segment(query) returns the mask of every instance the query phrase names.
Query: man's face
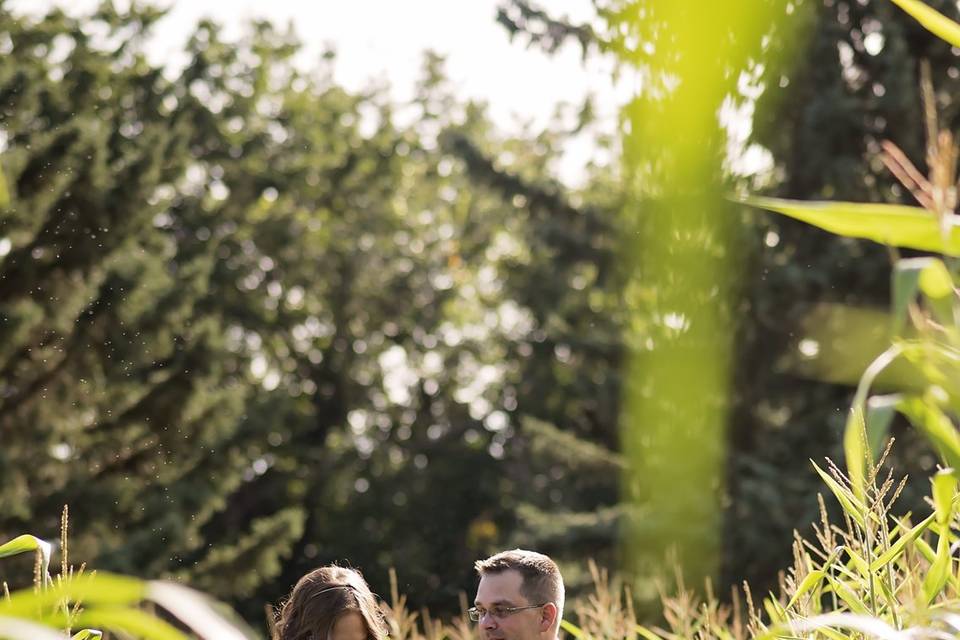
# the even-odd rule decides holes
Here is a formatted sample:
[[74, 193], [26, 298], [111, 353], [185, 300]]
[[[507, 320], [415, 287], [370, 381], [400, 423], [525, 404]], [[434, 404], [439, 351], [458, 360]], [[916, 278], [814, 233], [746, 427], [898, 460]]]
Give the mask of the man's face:
[[[482, 640], [537, 640], [541, 634], [549, 629], [549, 621], [544, 621], [544, 611], [538, 607], [515, 612], [499, 618], [487, 613], [479, 621]], [[540, 603], [529, 602], [521, 593], [522, 577], [518, 571], [508, 570], [502, 572], [482, 575], [474, 602], [476, 607], [488, 611], [497, 607], [523, 607]]]

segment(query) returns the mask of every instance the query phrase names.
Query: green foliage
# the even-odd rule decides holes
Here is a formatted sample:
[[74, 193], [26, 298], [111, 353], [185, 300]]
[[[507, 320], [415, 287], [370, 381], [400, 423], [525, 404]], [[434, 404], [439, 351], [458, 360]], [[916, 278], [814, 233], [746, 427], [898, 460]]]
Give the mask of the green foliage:
[[[128, 637], [146, 640], [187, 640], [191, 637], [213, 637], [240, 640], [254, 637], [251, 633], [226, 620], [201, 593], [173, 583], [149, 582], [107, 573], [87, 573], [82, 566], [77, 572], [68, 563], [66, 553], [67, 517], [64, 511], [62, 538], [62, 571], [52, 578], [48, 574], [49, 555], [52, 545], [31, 535], [22, 535], [0, 546], [0, 558], [30, 551], [37, 552], [37, 573], [33, 587], [13, 592], [0, 601], [0, 636], [8, 640], [91, 640], [103, 637], [103, 629]], [[143, 608], [143, 603], [157, 604], [178, 619], [183, 629], [189, 629], [194, 635], [189, 635], [152, 611]], [[86, 627], [71, 635], [70, 630], [77, 627]]]

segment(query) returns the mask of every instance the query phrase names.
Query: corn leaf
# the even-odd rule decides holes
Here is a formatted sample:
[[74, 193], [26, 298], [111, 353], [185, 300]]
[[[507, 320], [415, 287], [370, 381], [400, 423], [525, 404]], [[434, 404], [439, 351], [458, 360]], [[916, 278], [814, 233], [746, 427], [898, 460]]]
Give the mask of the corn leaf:
[[[663, 640], [663, 638], [645, 627], [641, 625], [636, 625], [635, 628], [636, 633], [637, 633], [646, 640]], [[581, 636], [576, 636], [574, 637], [578, 638]]]
[[945, 465], [960, 470], [960, 436], [949, 417], [932, 402], [916, 397], [909, 397], [898, 403], [898, 408], [928, 439], [937, 451]]
[[934, 300], [942, 299], [953, 291], [952, 279], [943, 261], [932, 257], [920, 257], [900, 260], [896, 262], [892, 276], [892, 309], [893, 335], [901, 335], [906, 324], [908, 305], [922, 291], [925, 295]]
[[869, 614], [869, 610], [865, 603], [858, 597], [855, 591], [842, 581], [836, 579], [827, 574], [827, 579], [830, 585], [829, 589], [833, 591], [854, 613], [863, 614]]
[[786, 613], [777, 601], [772, 597], [764, 598], [763, 605], [772, 624], [780, 624], [786, 622], [788, 618]]
[[950, 552], [950, 545], [948, 532], [945, 530], [939, 537], [938, 541], [936, 558], [924, 578], [923, 585], [923, 590], [927, 603], [931, 603], [943, 588], [952, 572], [952, 562]]
[[815, 632], [822, 633], [832, 638], [847, 638], [848, 636], [838, 635], [831, 628], [849, 629], [858, 632], [865, 637], [883, 640], [906, 640], [914, 636], [907, 632], [899, 632], [882, 620], [868, 615], [853, 614], [844, 612], [832, 612], [800, 620], [793, 620], [787, 625], [777, 628], [773, 628], [763, 634], [756, 636], [753, 640], [772, 640], [785, 637], [808, 637], [804, 635]]
[[919, 539], [920, 535], [935, 521], [935, 515], [931, 515], [926, 518], [908, 531], [900, 535], [887, 551], [872, 562], [870, 567], [871, 571], [875, 571], [896, 560], [904, 551], [908, 544]]
[[[169, 623], [142, 610], [126, 607], [97, 607], [84, 610], [75, 617], [76, 624], [87, 626], [96, 626], [122, 632], [144, 640], [189, 640], [188, 636], [178, 630]], [[203, 636], [212, 638], [217, 636]]]
[[0, 558], [16, 555], [27, 552], [39, 552], [41, 557], [41, 575], [45, 585], [48, 578], [48, 571], [52, 550], [52, 544], [34, 536], [28, 534], [24, 534], [15, 538], [0, 546]]
[[897, 406], [902, 398], [901, 394], [887, 394], [889, 395], [872, 396], [867, 400], [866, 419], [867, 443], [874, 462], [883, 450], [884, 446]]
[[7, 640], [67, 640], [66, 635], [56, 631], [46, 626], [41, 625], [31, 621], [15, 618], [11, 618], [0, 616], [0, 638]]
[[815, 570], [806, 575], [798, 587], [796, 592], [787, 604], [788, 609], [792, 607], [797, 601], [801, 597], [812, 590], [820, 584], [824, 577], [824, 571], [820, 570]]
[[88, 574], [57, 582], [37, 594], [31, 589], [22, 589], [12, 594], [9, 599], [0, 601], [0, 616], [27, 617], [37, 610], [52, 609], [63, 602], [81, 602], [86, 606], [113, 606], [128, 605], [141, 601], [145, 590], [144, 583], [136, 579], [100, 572], [96, 574]]
[[933, 34], [946, 41], [956, 47], [960, 47], [960, 25], [918, 0], [891, 0]]
[[0, 546], [0, 558], [16, 555], [22, 553], [34, 551], [40, 551], [48, 560], [52, 549], [51, 544], [34, 536], [28, 534], [24, 534], [17, 537]]
[[821, 469], [812, 460], [811, 462], [815, 469], [833, 493], [840, 503], [845, 512], [856, 522], [862, 527], [865, 524], [864, 515], [868, 511], [851, 492], [839, 484], [828, 474]]
[[842, 236], [868, 239], [883, 244], [960, 256], [960, 217], [950, 214], [950, 233], [945, 239], [937, 219], [932, 213], [918, 207], [899, 205], [825, 201], [802, 201], [761, 197], [752, 197], [745, 200], [746, 204], [780, 213]]
[[851, 409], [845, 429], [843, 442], [848, 475], [850, 479], [854, 496], [860, 501], [864, 501], [866, 497], [865, 490], [866, 475], [868, 466], [872, 463], [872, 457], [867, 440], [867, 436], [863, 404], [855, 404]]
[[216, 640], [249, 640], [257, 637], [238, 617], [220, 604], [202, 593], [179, 584], [165, 581], [149, 581], [147, 585], [145, 597], [159, 605], [175, 616], [185, 625], [202, 637], [218, 638]]
[[[957, 481], [952, 469], [944, 469], [937, 472], [932, 481], [933, 487], [933, 498], [935, 509], [936, 522], [942, 527], [948, 524], [953, 513], [953, 501], [956, 493], [957, 485]], [[945, 536], [947, 531], [943, 531]]]

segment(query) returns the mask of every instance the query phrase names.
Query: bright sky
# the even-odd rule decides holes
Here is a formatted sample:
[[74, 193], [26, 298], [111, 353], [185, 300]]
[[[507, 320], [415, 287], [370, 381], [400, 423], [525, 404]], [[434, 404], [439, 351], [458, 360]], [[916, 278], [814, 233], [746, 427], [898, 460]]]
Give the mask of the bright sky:
[[[291, 21], [306, 47], [307, 60], [315, 59], [328, 43], [337, 50], [336, 80], [351, 90], [388, 80], [398, 101], [410, 98], [421, 68], [423, 51], [429, 49], [447, 56], [447, 71], [460, 97], [486, 99], [495, 122], [508, 132], [517, 130], [523, 121], [544, 127], [560, 102], [579, 105], [588, 93], [596, 94], [599, 114], [612, 130], [620, 100], [614, 89], [611, 62], [594, 59], [583, 64], [578, 47], [571, 43], [551, 56], [526, 46], [519, 39], [511, 42], [505, 29], [495, 22], [497, 0], [258, 0], [167, 0], [172, 9], [158, 26], [150, 53], [156, 63], [174, 61], [198, 19], [208, 15], [225, 26], [229, 37], [249, 18], [266, 17], [283, 26]], [[587, 133], [567, 146], [565, 156], [557, 170], [564, 182], [579, 183], [581, 169], [594, 150]], [[57, 4], [74, 13], [96, 5], [99, 0], [8, 0], [7, 6], [14, 11], [40, 12]], [[591, 0], [551, 0], [545, 4], [555, 16], [567, 16], [576, 22], [591, 20], [593, 13]]]

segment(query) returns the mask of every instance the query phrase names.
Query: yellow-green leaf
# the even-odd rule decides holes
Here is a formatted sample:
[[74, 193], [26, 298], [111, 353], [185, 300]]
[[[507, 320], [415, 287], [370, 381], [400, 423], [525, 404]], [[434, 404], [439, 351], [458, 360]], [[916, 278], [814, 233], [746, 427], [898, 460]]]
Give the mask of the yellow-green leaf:
[[870, 567], [871, 571], [875, 571], [883, 567], [898, 558], [903, 552], [908, 544], [917, 540], [920, 536], [934, 521], [936, 515], [931, 515], [926, 518], [908, 531], [900, 535], [895, 542], [891, 545], [889, 549], [871, 563]]
[[76, 623], [82, 625], [92, 625], [133, 635], [142, 640], [189, 640], [188, 636], [175, 628], [169, 623], [144, 611], [133, 608], [96, 607], [82, 611], [75, 619]]
[[840, 503], [845, 512], [856, 522], [861, 526], [865, 526], [864, 514], [868, 512], [865, 507], [860, 503], [852, 493], [838, 483], [828, 474], [811, 461], [816, 471], [831, 490]]
[[820, 584], [824, 577], [824, 572], [821, 570], [815, 570], [806, 575], [798, 587], [796, 592], [787, 604], [788, 609], [794, 605], [798, 599], [813, 589]]
[[949, 417], [931, 401], [916, 397], [909, 397], [900, 402], [898, 408], [931, 442], [939, 454], [945, 465], [960, 470], [960, 435]]
[[755, 197], [744, 200], [747, 204], [780, 213], [842, 236], [868, 239], [883, 244], [941, 253], [955, 256], [960, 255], [960, 226], [956, 223], [960, 217], [951, 215], [949, 235], [944, 239], [939, 222], [933, 214], [919, 207], [900, 205], [822, 201], [801, 201], [761, 197]]
[[71, 636], [71, 640], [99, 640], [103, 635], [102, 631], [94, 629], [84, 629], [79, 631]]
[[921, 272], [919, 278], [919, 285], [922, 292], [928, 297], [932, 299], [941, 299], [947, 297], [953, 293], [954, 289], [953, 280], [943, 261], [932, 257], [930, 261]]
[[50, 543], [29, 534], [25, 534], [17, 537], [0, 546], [0, 558], [11, 556], [26, 552], [39, 551], [49, 558], [52, 547]]
[[948, 530], [944, 530], [939, 537], [938, 541], [936, 558], [930, 567], [923, 581], [923, 590], [927, 603], [931, 603], [943, 588], [952, 572], [952, 561], [950, 553], [950, 549], [949, 534]]
[[561, 619], [560, 626], [563, 630], [570, 634], [573, 638], [578, 639], [582, 638], [584, 635], [583, 631], [578, 627], [565, 619]]
[[646, 640], [663, 640], [663, 638], [645, 627], [641, 625], [636, 625], [635, 630], [638, 634]]
[[857, 596], [856, 592], [844, 583], [843, 581], [837, 580], [828, 575], [826, 577], [832, 589], [854, 613], [869, 614], [869, 609], [861, 599]]
[[918, 0], [891, 0], [933, 34], [946, 41], [956, 47], [960, 47], [960, 25]]
[[142, 580], [99, 572], [75, 577], [54, 583], [48, 588], [38, 593], [30, 589], [22, 589], [12, 594], [9, 599], [0, 601], [0, 615], [27, 616], [38, 610], [51, 609], [63, 602], [81, 602], [86, 606], [102, 605], [112, 606], [133, 604], [141, 600], [145, 592], [145, 586]]
[[854, 496], [861, 501], [865, 500], [865, 484], [868, 465], [872, 463], [872, 457], [867, 440], [863, 404], [855, 404], [852, 408], [845, 428], [843, 441], [847, 470]]
[[944, 469], [937, 472], [932, 481], [933, 487], [933, 496], [936, 520], [941, 527], [948, 524], [951, 518], [953, 511], [953, 500], [956, 493], [957, 485], [957, 481], [952, 469]]

